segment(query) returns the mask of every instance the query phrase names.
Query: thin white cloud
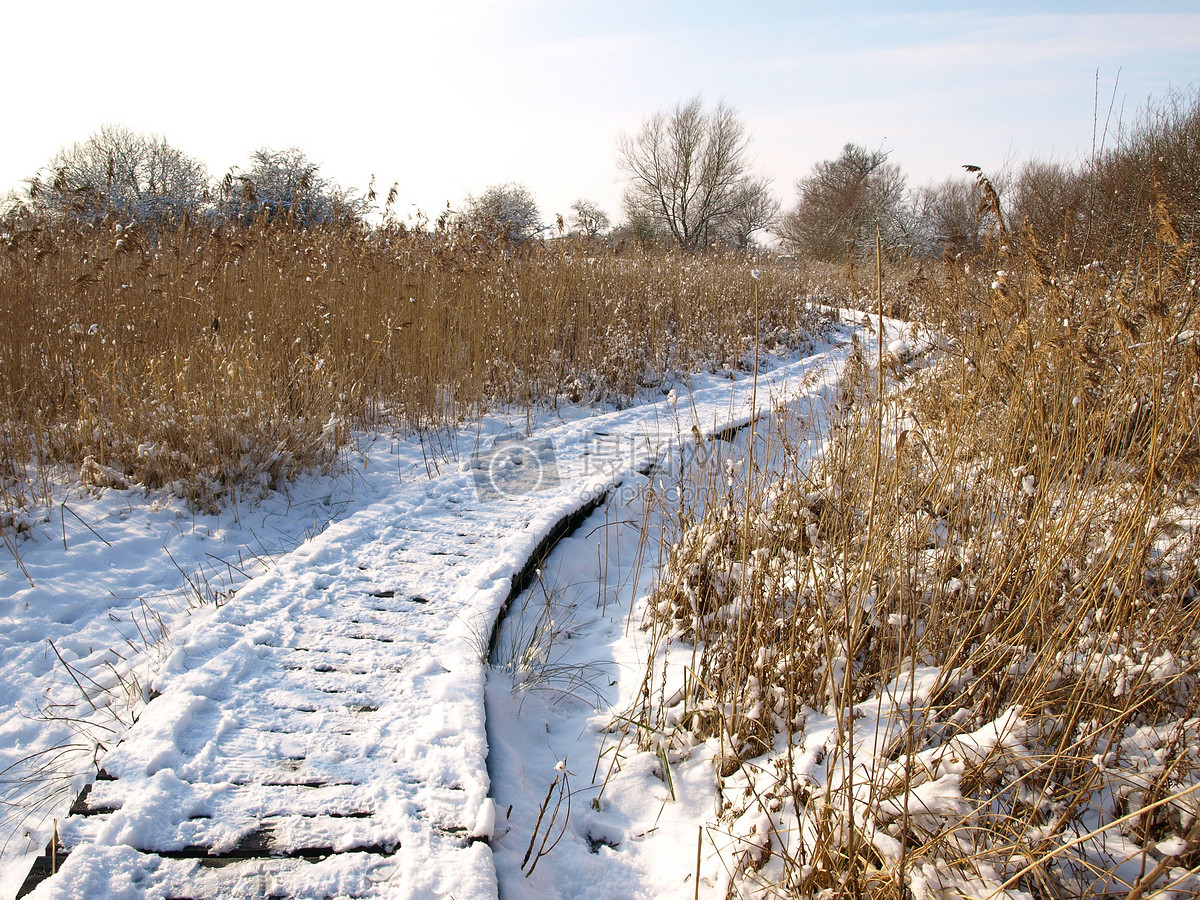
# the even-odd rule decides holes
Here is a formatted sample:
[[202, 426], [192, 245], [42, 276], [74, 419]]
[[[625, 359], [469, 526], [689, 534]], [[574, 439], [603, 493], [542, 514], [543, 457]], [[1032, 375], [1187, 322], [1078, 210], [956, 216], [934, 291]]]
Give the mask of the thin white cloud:
[[901, 64], [916, 70], [979, 66], [998, 59], [1015, 66], [1079, 60], [1085, 61], [1129, 57], [1147, 53], [1200, 52], [1200, 15], [1137, 15], [1047, 15], [1005, 16], [988, 19], [966, 16], [950, 17], [951, 29], [945, 21], [925, 16], [896, 20], [907, 34], [919, 35], [937, 21], [939, 35], [907, 41], [893, 46], [861, 48], [851, 51], [851, 59], [866, 66]]

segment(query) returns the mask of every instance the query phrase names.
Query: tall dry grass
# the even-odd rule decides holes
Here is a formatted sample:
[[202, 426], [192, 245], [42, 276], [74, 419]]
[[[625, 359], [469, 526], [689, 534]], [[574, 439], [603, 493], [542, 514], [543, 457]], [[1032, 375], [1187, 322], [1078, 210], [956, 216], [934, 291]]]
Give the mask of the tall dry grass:
[[[784, 464], [724, 482], [703, 504], [684, 511], [644, 624], [655, 638], [638, 703], [626, 715], [645, 746], [675, 759], [705, 742], [714, 748], [724, 808], [709, 830], [726, 866], [730, 896], [988, 897], [1196, 896], [1200, 891], [1200, 493], [1200, 366], [1195, 253], [1162, 203], [1150, 210], [1155, 239], [1127, 246], [1121, 266], [1079, 265], [1040, 246], [1034, 235], [995, 235], [989, 254], [892, 274], [876, 305], [922, 311], [945, 347], [931, 368], [859, 346], [847, 369], [838, 400], [819, 417], [789, 422], [786, 410], [767, 440]], [[816, 437], [824, 449], [814, 465], [800, 442]]]
[[[135, 227], [66, 225], [23, 211], [0, 228], [0, 500], [11, 517], [24, 506], [47, 499], [50, 483], [67, 471], [95, 484], [162, 486], [208, 507], [233, 494], [276, 486], [298, 469], [331, 465], [350, 430], [376, 427], [431, 428], [452, 424], [497, 404], [533, 407], [592, 400], [622, 403], [680, 373], [739, 364], [754, 332], [743, 257], [688, 257], [582, 240], [522, 246], [488, 243], [465, 233], [426, 234], [399, 229], [303, 228], [260, 220], [249, 228], [188, 226], [152, 236]], [[764, 261], [762, 284], [771, 314], [764, 324], [775, 344], [801, 341], [813, 323], [796, 268]]]

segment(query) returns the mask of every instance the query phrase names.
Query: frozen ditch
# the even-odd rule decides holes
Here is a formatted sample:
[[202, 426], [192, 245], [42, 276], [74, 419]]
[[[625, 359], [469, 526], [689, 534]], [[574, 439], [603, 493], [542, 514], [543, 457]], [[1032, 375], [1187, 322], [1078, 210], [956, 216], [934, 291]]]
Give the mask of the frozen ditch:
[[[505, 602], [523, 588], [552, 543], [595, 508], [609, 489], [697, 431], [706, 437], [750, 421], [750, 381], [712, 378], [686, 396], [535, 430], [532, 438], [501, 440], [450, 472], [402, 486], [395, 494], [360, 510], [281, 559], [275, 569], [247, 584], [230, 604], [199, 610], [177, 638], [156, 688], [159, 693], [121, 743], [100, 760], [100, 774], [59, 824], [59, 844], [36, 865], [23, 890], [36, 897], [376, 896], [493, 898], [498, 890], [490, 845], [494, 820], [486, 764], [484, 676], [494, 623]], [[759, 376], [759, 409], [803, 388], [804, 374], [820, 361], [845, 355], [841, 346]]]
[[[711, 828], [719, 795], [714, 762], [707, 747], [698, 747], [684, 758], [640, 747], [638, 727], [628, 717], [644, 689], [647, 660], [658, 653], [656, 639], [641, 628], [643, 605], [656, 583], [661, 550], [675, 540], [680, 511], [722, 492], [729, 468], [744, 469], [752, 434], [746, 421], [690, 439], [617, 487], [549, 551], [525, 591], [510, 599], [512, 608], [497, 624], [487, 682], [488, 763], [496, 812], [491, 843], [501, 900], [635, 900], [696, 896], [696, 874], [703, 873], [699, 897], [725, 894]], [[781, 418], [761, 414], [753, 437], [756, 465], [766, 468], [794, 465], [822, 451], [820, 420], [835, 401], [842, 370], [835, 355], [830, 365], [811, 369], [812, 381], [788, 402]], [[785, 447], [777, 439], [785, 432], [794, 440]]]

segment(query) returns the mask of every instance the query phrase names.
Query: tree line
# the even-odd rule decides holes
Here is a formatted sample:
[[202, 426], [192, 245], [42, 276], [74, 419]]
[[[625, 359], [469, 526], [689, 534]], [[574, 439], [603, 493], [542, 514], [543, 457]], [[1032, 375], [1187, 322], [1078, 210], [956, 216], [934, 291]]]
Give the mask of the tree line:
[[39, 210], [77, 221], [95, 221], [107, 218], [166, 226], [188, 219], [221, 219], [246, 222], [259, 215], [272, 219], [288, 215], [305, 225], [360, 221], [368, 201], [319, 174], [319, 167], [297, 148], [255, 150], [246, 169], [231, 168], [223, 177], [213, 182], [204, 164], [169, 143], [164, 137], [137, 132], [119, 125], [105, 125], [86, 139], [60, 151], [28, 181], [27, 203]]
[[[1098, 240], [1135, 239], [1146, 228], [1144, 212], [1156, 203], [1172, 209], [1189, 241], [1200, 219], [1200, 94], [1177, 91], [1145, 109], [1132, 127], [1118, 130], [1110, 148], [1077, 165], [1032, 160], [1010, 172], [984, 173], [967, 163], [964, 172], [940, 183], [912, 188], [887, 151], [847, 142], [836, 158], [821, 161], [795, 183], [795, 201], [786, 211], [773, 194], [771, 180], [750, 170], [750, 134], [734, 108], [721, 101], [708, 110], [698, 96], [647, 117], [637, 132], [617, 139], [618, 166], [626, 179], [622, 223], [616, 227], [597, 203], [580, 198], [567, 216], [547, 225], [532, 193], [521, 184], [495, 185], [440, 214], [434, 228], [461, 231], [487, 241], [526, 242], [556, 233], [635, 240], [691, 252], [754, 248], [757, 235], [773, 234], [782, 251], [814, 260], [853, 261], [873, 254], [877, 233], [889, 255], [931, 257], [974, 252], [999, 234], [1086, 257]], [[56, 155], [28, 181], [28, 195], [19, 202], [49, 214], [84, 221], [112, 218], [164, 226], [188, 219], [248, 223], [258, 218], [286, 218], [304, 227], [333, 224], [362, 225], [377, 206], [374, 184], [361, 196], [321, 174], [319, 166], [298, 149], [259, 148], [244, 169], [233, 168], [214, 182], [202, 164], [160, 138], [111, 124]], [[383, 222], [393, 224], [394, 184], [383, 206]]]

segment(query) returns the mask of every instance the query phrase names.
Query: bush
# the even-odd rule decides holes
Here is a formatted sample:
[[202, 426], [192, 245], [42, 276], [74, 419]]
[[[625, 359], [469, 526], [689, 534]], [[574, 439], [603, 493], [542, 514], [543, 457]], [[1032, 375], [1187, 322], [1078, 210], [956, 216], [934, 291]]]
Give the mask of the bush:
[[478, 235], [489, 242], [501, 241], [518, 244], [530, 241], [545, 230], [537, 204], [531, 192], [521, 184], [508, 184], [490, 187], [477, 197], [468, 195], [463, 209], [453, 220], [455, 228], [473, 235]]
[[186, 216], [197, 218], [208, 199], [209, 180], [205, 167], [171, 145], [160, 136], [142, 134], [120, 126], [106, 125], [85, 140], [62, 150], [30, 180], [29, 201], [37, 208], [55, 217], [81, 222], [96, 222], [105, 218], [124, 223], [153, 223], [160, 226], [180, 222]]
[[253, 154], [250, 170], [236, 177], [231, 169], [224, 178], [220, 190], [221, 201], [216, 210], [217, 217], [248, 224], [263, 215], [268, 222], [282, 217], [302, 227], [336, 224], [349, 225], [360, 221], [367, 208], [367, 200], [356, 197], [336, 183], [319, 175], [320, 167], [297, 148], [278, 150], [263, 147]]

